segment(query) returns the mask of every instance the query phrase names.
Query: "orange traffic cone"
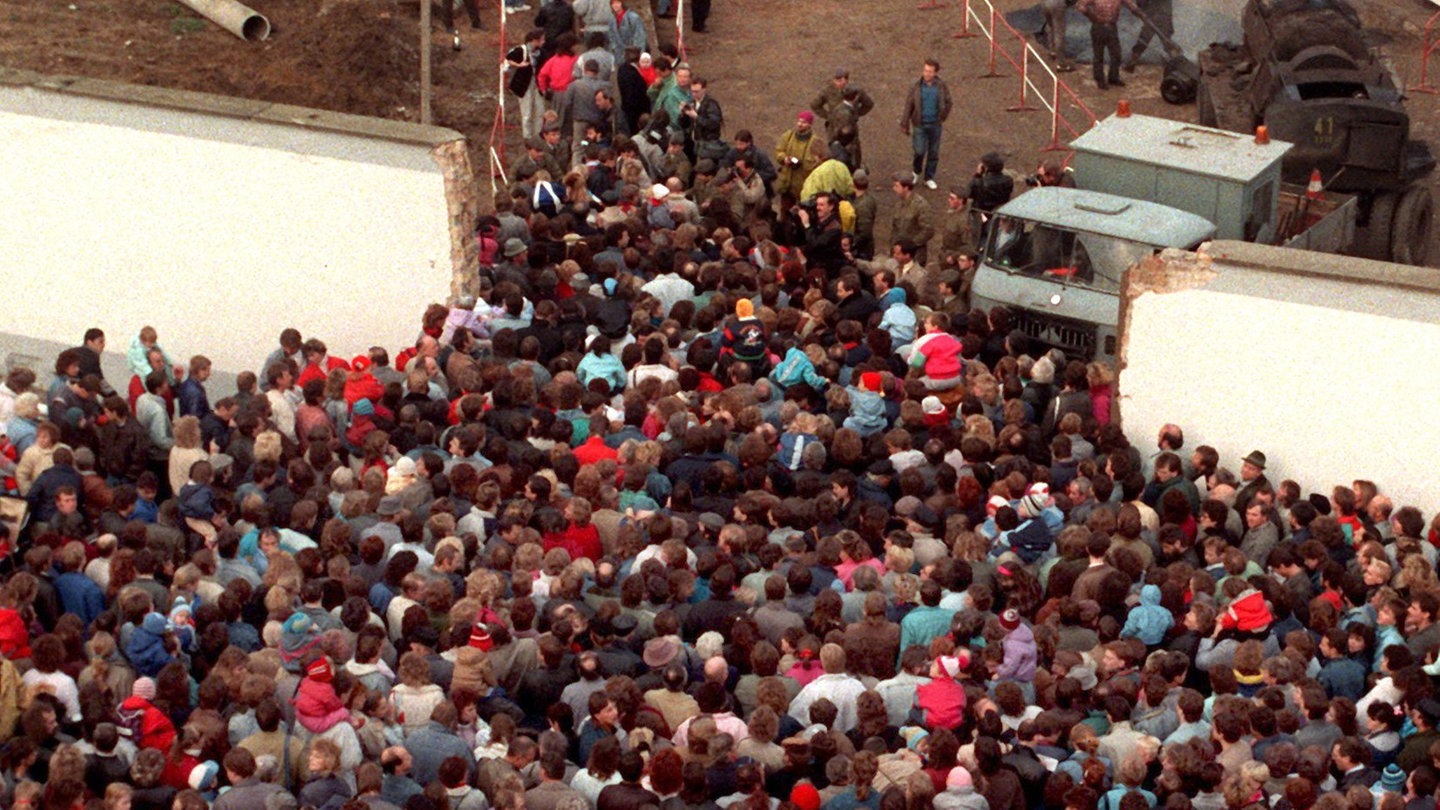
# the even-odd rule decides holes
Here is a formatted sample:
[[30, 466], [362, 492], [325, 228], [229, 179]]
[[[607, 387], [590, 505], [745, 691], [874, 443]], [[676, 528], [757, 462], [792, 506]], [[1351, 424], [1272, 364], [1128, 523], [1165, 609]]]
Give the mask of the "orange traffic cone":
[[1306, 197], [1311, 200], [1319, 199], [1322, 195], [1323, 191], [1323, 185], [1321, 175], [1318, 169], [1313, 169], [1306, 190]]

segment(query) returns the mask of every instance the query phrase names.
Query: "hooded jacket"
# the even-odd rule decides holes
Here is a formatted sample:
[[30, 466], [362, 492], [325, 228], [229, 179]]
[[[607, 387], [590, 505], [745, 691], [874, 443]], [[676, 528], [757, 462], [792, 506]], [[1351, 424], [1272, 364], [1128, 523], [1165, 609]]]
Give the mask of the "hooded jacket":
[[124, 727], [135, 730], [134, 744], [140, 749], [151, 748], [168, 754], [176, 737], [176, 730], [173, 723], [163, 711], [142, 697], [132, 695], [120, 704], [118, 713]]
[[486, 652], [476, 647], [468, 645], [457, 649], [451, 684], [453, 688], [463, 688], [479, 695], [487, 695], [493, 685], [494, 678]]
[[972, 785], [959, 788], [948, 788], [934, 797], [933, 806], [936, 810], [989, 810], [989, 804], [984, 796], [976, 792], [975, 787]]
[[1174, 622], [1171, 612], [1160, 605], [1161, 592], [1158, 586], [1149, 583], [1141, 588], [1140, 604], [1130, 610], [1125, 624], [1120, 633], [1120, 638], [1136, 638], [1148, 646], [1154, 646], [1161, 643]]
[[294, 708], [297, 721], [310, 732], [320, 734], [349, 718], [349, 712], [336, 694], [334, 688], [330, 682], [307, 676], [300, 683], [295, 699]]
[[1007, 551], [1014, 551], [1025, 563], [1033, 563], [1051, 550], [1053, 543], [1049, 529], [1042, 519], [1032, 518], [1026, 520], [1014, 529], [999, 535], [991, 555], [997, 557]]
[[809, 445], [820, 441], [814, 434], [806, 433], [787, 432], [781, 435], [779, 459], [786, 469], [794, 471], [801, 468], [805, 448]]
[[1004, 656], [997, 673], [997, 678], [1026, 682], [1033, 680], [1036, 671], [1037, 651], [1033, 632], [1030, 627], [1022, 622], [1009, 632], [1003, 643]]
[[165, 666], [175, 660], [166, 647], [164, 636], [167, 626], [165, 615], [153, 612], [146, 615], [140, 626], [135, 628], [126, 647], [126, 656], [136, 671], [141, 676], [155, 677]]
[[863, 437], [868, 437], [884, 430], [887, 425], [885, 402], [879, 394], [852, 386], [846, 389], [850, 399], [850, 416], [844, 420], [843, 426], [857, 431]]
[[190, 482], [183, 486], [178, 495], [180, 513], [182, 517], [204, 520], [211, 520], [215, 514], [214, 504], [215, 496], [214, 490], [208, 485], [198, 484]]
[[822, 391], [828, 387], [829, 381], [817, 373], [812, 362], [803, 350], [798, 347], [792, 347], [787, 350], [783, 359], [772, 371], [770, 377], [779, 386], [787, 388], [803, 382], [808, 384], [817, 391]]
[[896, 287], [886, 292], [881, 302], [883, 313], [878, 327], [890, 333], [893, 345], [897, 348], [912, 343], [916, 334], [917, 320], [914, 311], [907, 305], [907, 297], [903, 288]]
[[1268, 627], [1272, 620], [1268, 606], [1265, 601], [1263, 593], [1254, 589], [1248, 589], [1236, 597], [1225, 612], [1218, 618], [1222, 628], [1250, 632]]
[[932, 730], [941, 728], [952, 729], [957, 728], [963, 720], [966, 703], [964, 689], [961, 684], [950, 678], [936, 678], [916, 688], [915, 707], [920, 712], [925, 726]]

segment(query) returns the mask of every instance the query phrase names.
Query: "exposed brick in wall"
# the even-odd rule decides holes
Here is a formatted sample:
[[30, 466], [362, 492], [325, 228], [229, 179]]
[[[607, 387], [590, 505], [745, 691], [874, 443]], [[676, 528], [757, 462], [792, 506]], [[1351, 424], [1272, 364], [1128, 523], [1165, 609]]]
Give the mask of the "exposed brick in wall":
[[478, 290], [478, 246], [473, 236], [479, 215], [479, 195], [475, 187], [474, 176], [465, 140], [457, 140], [437, 145], [431, 153], [443, 174], [450, 229], [452, 276], [450, 287], [452, 300], [462, 294], [476, 294]]

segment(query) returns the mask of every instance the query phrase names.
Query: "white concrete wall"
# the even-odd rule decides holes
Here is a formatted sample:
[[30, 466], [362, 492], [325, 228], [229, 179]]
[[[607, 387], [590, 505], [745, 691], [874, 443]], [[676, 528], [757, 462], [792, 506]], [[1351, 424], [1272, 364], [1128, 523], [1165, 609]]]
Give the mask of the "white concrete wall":
[[277, 343], [278, 332], [289, 325], [326, 342], [334, 355], [348, 357], [378, 343], [393, 352], [413, 342], [424, 306], [447, 298], [452, 280], [452, 231], [443, 170], [432, 153], [437, 145], [461, 137], [452, 131], [376, 121], [371, 133], [362, 119], [243, 101], [139, 88], [139, 101], [110, 86], [97, 93], [57, 92], [38, 85], [0, 84], [0, 199], [0, 260], [5, 266], [6, 317], [0, 332], [75, 346], [88, 326], [105, 328], [111, 351], [123, 351], [142, 325], [154, 325], [165, 348], [182, 358], [205, 353], [221, 371], [256, 370]]
[[[1172, 422], [1184, 428], [1186, 449], [1205, 444], [1218, 448], [1222, 466], [1239, 473], [1241, 457], [1258, 448], [1268, 456], [1267, 476], [1274, 482], [1293, 477], [1307, 493], [1370, 478], [1399, 505], [1417, 505], [1428, 519], [1440, 506], [1440, 432], [1433, 428], [1434, 403], [1440, 402], [1440, 376], [1434, 372], [1440, 352], [1440, 288], [1425, 289], [1422, 269], [1234, 243], [1213, 243], [1214, 263], [1184, 258], [1160, 269], [1173, 291], [1138, 292], [1134, 269], [1123, 337], [1124, 353], [1120, 382], [1123, 425], [1130, 440], [1146, 454], [1153, 451], [1160, 426]], [[1349, 271], [1349, 279], [1268, 271], [1257, 264], [1277, 255], [1323, 271]]]

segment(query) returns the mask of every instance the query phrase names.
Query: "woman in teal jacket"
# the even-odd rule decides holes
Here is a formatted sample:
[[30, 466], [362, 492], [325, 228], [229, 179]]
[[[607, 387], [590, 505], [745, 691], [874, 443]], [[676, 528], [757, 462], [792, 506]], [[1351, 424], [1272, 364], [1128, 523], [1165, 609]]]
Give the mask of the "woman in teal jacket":
[[624, 367], [620, 360], [611, 353], [611, 340], [603, 335], [594, 336], [587, 352], [578, 365], [576, 371], [577, 376], [582, 384], [588, 388], [592, 380], [599, 379], [606, 381], [612, 394], [624, 389], [626, 376]]

